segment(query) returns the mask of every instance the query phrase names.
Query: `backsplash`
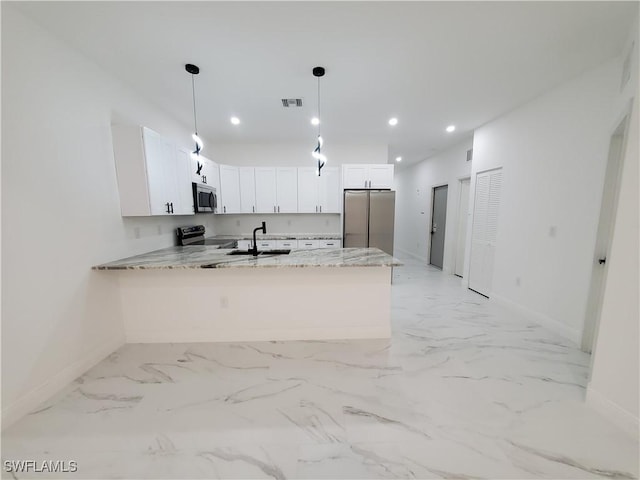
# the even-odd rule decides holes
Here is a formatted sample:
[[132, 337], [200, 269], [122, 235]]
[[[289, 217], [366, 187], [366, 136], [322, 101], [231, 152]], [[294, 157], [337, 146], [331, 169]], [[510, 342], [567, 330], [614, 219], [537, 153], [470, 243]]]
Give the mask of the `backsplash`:
[[263, 221], [267, 222], [267, 234], [293, 233], [341, 233], [341, 214], [243, 214], [241, 215], [215, 215], [214, 221], [215, 227], [215, 234], [224, 235], [230, 235], [251, 233]]

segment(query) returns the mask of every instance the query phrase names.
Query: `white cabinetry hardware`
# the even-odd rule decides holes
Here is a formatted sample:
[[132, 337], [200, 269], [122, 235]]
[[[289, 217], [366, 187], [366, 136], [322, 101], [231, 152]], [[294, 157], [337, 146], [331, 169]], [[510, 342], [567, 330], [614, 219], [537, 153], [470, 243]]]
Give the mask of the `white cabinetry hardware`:
[[191, 190], [191, 177], [188, 150], [178, 148], [174, 142], [145, 127], [116, 125], [112, 129], [114, 152], [122, 216], [145, 216], [177, 214], [182, 215], [194, 214]]

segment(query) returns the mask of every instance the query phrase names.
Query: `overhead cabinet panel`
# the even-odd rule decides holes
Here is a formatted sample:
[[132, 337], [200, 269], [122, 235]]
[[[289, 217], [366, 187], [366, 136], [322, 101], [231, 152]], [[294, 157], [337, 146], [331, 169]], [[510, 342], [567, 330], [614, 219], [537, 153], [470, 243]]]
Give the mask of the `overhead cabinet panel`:
[[298, 170], [298, 183], [297, 187], [298, 191], [298, 213], [318, 213], [319, 207], [319, 178], [314, 167], [300, 167]]
[[257, 213], [277, 213], [276, 176], [276, 169], [273, 167], [255, 167], [255, 187], [256, 207]]
[[394, 165], [388, 164], [351, 164], [347, 165], [343, 165], [343, 189], [391, 189], [393, 185]]
[[193, 214], [193, 203], [191, 197], [191, 177], [188, 153], [182, 149], [177, 148], [174, 142], [145, 127], [133, 126], [113, 126], [112, 130], [114, 151], [122, 216], [142, 216], [184, 214]]
[[255, 174], [255, 169], [252, 167], [240, 167], [239, 170], [240, 192], [241, 213], [256, 213], [256, 205]]
[[220, 181], [221, 211], [220, 213], [226, 214], [239, 213], [241, 212], [240, 201], [240, 188], [239, 171], [238, 167], [223, 165], [219, 165], [220, 175]]
[[297, 172], [297, 168], [293, 167], [280, 167], [276, 169], [277, 187], [277, 213], [297, 213], [298, 209]]
[[317, 175], [315, 167], [300, 167], [298, 170], [298, 213], [341, 213], [340, 169], [336, 167], [324, 167], [320, 176]]
[[318, 190], [319, 213], [342, 213], [342, 200], [341, 177], [341, 173], [339, 167], [324, 167], [319, 178], [319, 192]]

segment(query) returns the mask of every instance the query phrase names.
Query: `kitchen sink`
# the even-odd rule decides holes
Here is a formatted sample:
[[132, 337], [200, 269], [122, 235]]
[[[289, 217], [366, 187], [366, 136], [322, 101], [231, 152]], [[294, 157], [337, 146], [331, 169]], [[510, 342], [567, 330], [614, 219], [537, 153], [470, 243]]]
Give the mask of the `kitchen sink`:
[[[259, 251], [258, 255], [261, 256], [286, 255], [292, 251], [289, 249], [281, 249], [279, 250], [275, 250]], [[242, 250], [233, 250], [226, 255], [244, 255], [249, 256], [254, 254], [250, 251]]]

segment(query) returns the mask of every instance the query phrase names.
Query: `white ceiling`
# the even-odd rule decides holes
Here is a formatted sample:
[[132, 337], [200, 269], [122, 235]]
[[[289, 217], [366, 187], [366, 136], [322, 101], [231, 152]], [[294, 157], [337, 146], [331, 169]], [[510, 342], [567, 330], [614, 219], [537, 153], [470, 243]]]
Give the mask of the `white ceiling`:
[[[317, 84], [310, 70], [316, 65], [324, 66], [327, 72], [321, 83], [324, 142], [388, 142], [390, 160], [402, 154], [404, 164], [419, 161], [471, 134], [475, 128], [560, 83], [620, 53], [633, 19], [639, 14], [637, 2], [151, 2], [48, 2], [22, 2], [16, 7], [184, 123], [192, 126], [191, 79], [182, 66], [186, 63], [197, 63], [202, 70], [196, 81], [199, 132], [215, 142], [314, 142], [315, 128], [308, 122], [315, 112]], [[280, 98], [303, 97], [306, 103], [302, 109], [283, 109]], [[237, 115], [243, 122], [236, 128], [228, 122], [231, 115]], [[400, 119], [394, 129], [386, 123], [392, 115]], [[457, 126], [456, 132], [447, 135], [444, 130], [449, 123]]]

